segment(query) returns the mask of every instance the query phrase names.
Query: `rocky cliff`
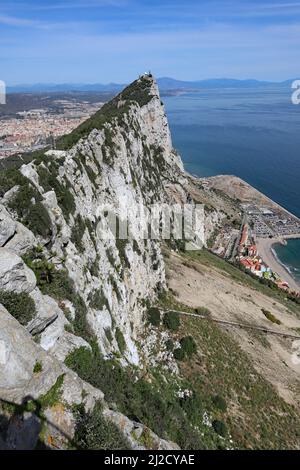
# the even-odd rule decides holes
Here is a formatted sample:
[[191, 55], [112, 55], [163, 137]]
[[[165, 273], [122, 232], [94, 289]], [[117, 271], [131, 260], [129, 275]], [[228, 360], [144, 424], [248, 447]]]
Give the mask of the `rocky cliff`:
[[[57, 413], [46, 407], [45, 416], [50, 413], [54, 423], [60, 422], [64, 434], [73, 435], [72, 413], [65, 411], [72, 404], [81, 402], [79, 396], [86, 396], [87, 411], [103, 395], [75, 377], [63, 364], [68, 355], [78, 349], [91, 350], [95, 344], [105, 359], [115, 358], [124, 366], [130, 364], [147, 369], [147, 340], [144, 335], [146, 307], [166, 288], [165, 269], [160, 240], [146, 239], [140, 236], [143, 229], [139, 217], [130, 217], [129, 239], [103, 237], [103, 226], [107, 230], [107, 206], [115, 212], [118, 229], [122, 226], [124, 213], [130, 208], [134, 215], [140, 207], [159, 203], [178, 204], [193, 203], [190, 193], [192, 184], [184, 173], [181, 159], [173, 148], [167, 120], [155, 80], [146, 75], [132, 84], [110, 102], [106, 104], [90, 119], [58, 143], [59, 149], [32, 154], [30, 162], [0, 174], [0, 297], [1, 311], [0, 354], [0, 398], [20, 405], [27, 395], [35, 400], [48, 393], [60, 377], [65, 377], [60, 391], [65, 406]], [[214, 210], [212, 226], [223, 215]], [[156, 446], [173, 446], [155, 438]], [[60, 436], [58, 445], [64, 445]]]
[[[189, 206], [203, 205], [204, 245], [221, 226], [240, 219], [240, 207], [232, 197], [185, 173], [179, 156], [173, 148], [166, 115], [153, 77], [143, 76], [133, 83], [73, 132], [59, 140], [56, 150], [46, 150], [6, 161], [8, 169], [0, 172], [0, 448], [17, 449], [48, 448], [53, 449], [166, 449], [299, 448], [299, 414], [293, 396], [300, 390], [295, 368], [286, 359], [291, 345], [269, 340], [257, 333], [225, 332], [213, 322], [204, 321], [214, 316], [256, 325], [269, 321], [263, 313], [273, 309], [285, 328], [300, 328], [294, 317], [299, 308], [283, 295], [266, 287], [206, 250], [192, 252], [181, 250], [185, 239], [150, 237], [148, 220], [140, 217], [140, 209], [166, 205]], [[197, 247], [199, 233], [190, 229], [190, 242]], [[174, 310], [193, 314], [180, 319]], [[274, 356], [281, 365], [273, 369]], [[172, 215], [170, 223], [174, 227], [177, 221]]]

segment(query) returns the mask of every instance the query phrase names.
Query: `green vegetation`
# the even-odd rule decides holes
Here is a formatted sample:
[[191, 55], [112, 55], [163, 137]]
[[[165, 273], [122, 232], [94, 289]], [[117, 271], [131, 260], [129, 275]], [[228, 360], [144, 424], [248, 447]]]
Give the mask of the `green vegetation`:
[[43, 370], [42, 363], [38, 361], [37, 361], [34, 366], [33, 371], [35, 373], [39, 373]]
[[47, 168], [43, 165], [39, 165], [37, 169], [41, 186], [47, 191], [54, 190], [57, 198], [58, 203], [62, 210], [64, 216], [67, 222], [68, 222], [70, 218], [70, 214], [74, 214], [76, 208], [74, 196], [71, 192], [70, 186], [66, 186], [58, 180], [58, 176], [59, 162], [56, 160], [51, 160]]
[[194, 309], [194, 312], [197, 314], [209, 317], [211, 315], [211, 311], [208, 308], [204, 307], [198, 307]]
[[18, 320], [20, 324], [24, 326], [28, 324], [34, 317], [36, 313], [35, 305], [33, 299], [26, 293], [21, 293], [9, 292], [0, 290], [0, 304], [2, 304], [12, 316]]
[[78, 406], [76, 412], [76, 422], [75, 433], [72, 444], [77, 450], [126, 450], [131, 448], [129, 444], [119, 429], [112, 423], [103, 417], [103, 408], [101, 403], [97, 402], [91, 412], [85, 412], [83, 404]]
[[86, 225], [83, 219], [80, 214], [78, 214], [75, 219], [75, 221], [73, 227], [72, 226], [71, 240], [74, 244], [80, 253], [84, 253], [84, 246], [82, 240], [86, 229]]
[[[234, 446], [243, 449], [296, 449], [300, 436], [300, 416], [298, 410], [284, 401], [269, 382], [262, 377], [255, 369], [250, 358], [241, 349], [235, 341], [215, 323], [198, 321], [196, 317], [182, 317], [179, 334], [187, 336], [192, 335], [197, 346], [197, 350], [194, 360], [188, 362], [182, 361], [178, 363], [180, 367], [180, 374], [199, 398], [202, 408], [210, 413], [213, 420], [220, 420], [224, 422], [234, 442]], [[159, 297], [160, 308], [192, 312], [194, 310], [181, 304], [173, 297], [165, 293]], [[220, 409], [220, 400], [217, 400], [217, 407], [212, 398], [217, 395], [225, 400], [227, 409], [224, 417], [224, 411]], [[210, 449], [212, 444], [206, 440]]]
[[72, 325], [75, 334], [82, 337], [88, 341], [90, 338], [90, 332], [86, 318], [87, 311], [85, 303], [76, 291], [73, 281], [70, 278], [66, 269], [57, 270], [53, 264], [48, 262], [42, 251], [36, 248], [24, 254], [23, 259], [26, 263], [34, 272], [37, 278], [37, 284], [43, 294], [48, 295], [60, 302], [68, 300], [74, 305], [75, 311], [75, 319]]
[[167, 350], [171, 352], [174, 350], [174, 344], [172, 340], [170, 339], [168, 339], [165, 344]]
[[118, 346], [119, 349], [121, 354], [125, 354], [124, 353], [126, 349], [126, 342], [123, 334], [121, 330], [117, 327], [115, 333], [116, 339]]
[[104, 309], [106, 307], [110, 312], [110, 307], [107, 299], [102, 289], [98, 289], [92, 293], [90, 293], [88, 297], [89, 305], [92, 308], [100, 311]]
[[23, 260], [27, 265], [34, 273], [36, 277], [38, 287], [43, 287], [43, 285], [52, 283], [55, 276], [56, 270], [54, 264], [48, 261], [43, 254], [43, 252], [38, 250], [38, 248], [34, 248], [23, 255]]
[[194, 354], [197, 352], [197, 347], [195, 342], [192, 336], [189, 336], [182, 338], [180, 341], [181, 348], [184, 353], [185, 357], [189, 358]]
[[[143, 423], [163, 438], [175, 441], [184, 449], [203, 449], [202, 435], [193, 427], [197, 422], [203, 432], [202, 417], [203, 409], [196, 394], [190, 399], [181, 399], [177, 397], [178, 386], [171, 375], [164, 370], [161, 374], [158, 369], [152, 371], [152, 378], [151, 383], [140, 377], [135, 369], [129, 366], [124, 369], [116, 362], [112, 360], [103, 360], [96, 343], [93, 343], [93, 351], [80, 347], [66, 358], [66, 365], [77, 372], [79, 376], [104, 392], [107, 402], [116, 404], [119, 410], [131, 419]], [[204, 428], [209, 434], [209, 441], [212, 448], [217, 448], [213, 430]]]
[[137, 104], [140, 106], [147, 104], [152, 98], [150, 92], [151, 81], [144, 77], [138, 80], [137, 80], [126, 88], [117, 96], [109, 102], [104, 104], [103, 107], [90, 118], [69, 134], [64, 136], [58, 140], [57, 144], [59, 149], [69, 149], [77, 143], [82, 138], [86, 137], [94, 129], [104, 129], [106, 133], [105, 136], [106, 139], [105, 144], [107, 148], [112, 148], [113, 144], [109, 130], [105, 124], [112, 123], [115, 119], [119, 124], [123, 124], [123, 115], [128, 112], [132, 104]]
[[163, 317], [163, 323], [165, 327], [174, 332], [178, 331], [180, 326], [180, 320], [179, 315], [177, 312], [171, 311], [166, 313], [165, 313]]
[[280, 325], [281, 323], [281, 321], [274, 316], [271, 312], [263, 308], [262, 307], [262, 312], [267, 319], [273, 323]]
[[173, 352], [174, 358], [179, 361], [183, 361], [188, 358], [189, 358], [194, 354], [196, 353], [197, 349], [196, 343], [195, 342], [192, 336], [188, 336], [183, 338], [180, 340], [180, 348], [175, 349]]
[[174, 358], [178, 361], [183, 361], [185, 358], [185, 354], [182, 348], [176, 348], [173, 352], [173, 354]]
[[155, 307], [151, 307], [147, 312], [147, 318], [149, 323], [154, 326], [158, 327], [160, 324], [161, 320], [161, 316], [160, 311], [159, 309]]
[[219, 420], [214, 420], [212, 423], [213, 429], [214, 429], [216, 433], [225, 438], [227, 435], [227, 428], [224, 422]]
[[63, 384], [64, 380], [64, 375], [66, 374], [61, 374], [57, 379], [55, 383], [45, 395], [40, 396], [39, 401], [43, 409], [53, 406], [60, 401], [62, 392], [61, 388]]
[[225, 400], [220, 396], [219, 395], [215, 395], [212, 399], [213, 405], [218, 409], [223, 412], [226, 412], [227, 410], [227, 404]]
[[20, 221], [32, 231], [35, 235], [39, 235], [46, 239], [52, 235], [52, 227], [51, 220], [47, 211], [42, 202], [42, 196], [26, 177], [21, 174], [19, 170], [11, 169], [0, 173], [0, 197], [4, 195], [9, 190], [15, 186], [18, 186], [18, 190], [13, 194], [7, 206], [16, 213]]

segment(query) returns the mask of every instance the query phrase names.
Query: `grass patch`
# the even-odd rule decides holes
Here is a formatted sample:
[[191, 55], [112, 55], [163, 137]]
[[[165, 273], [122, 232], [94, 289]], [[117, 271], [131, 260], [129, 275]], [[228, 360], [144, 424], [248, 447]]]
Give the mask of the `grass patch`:
[[43, 409], [48, 408], [53, 406], [61, 400], [61, 396], [62, 392], [61, 388], [63, 384], [64, 380], [64, 375], [66, 374], [61, 374], [57, 379], [55, 383], [45, 395], [40, 396], [39, 401]]

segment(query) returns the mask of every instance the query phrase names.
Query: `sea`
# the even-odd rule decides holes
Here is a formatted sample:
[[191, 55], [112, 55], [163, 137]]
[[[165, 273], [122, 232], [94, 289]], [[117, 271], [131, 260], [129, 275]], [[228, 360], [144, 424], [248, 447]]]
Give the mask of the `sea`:
[[[174, 147], [179, 151], [188, 172], [201, 177], [223, 174], [232, 174], [240, 177], [300, 218], [300, 105], [293, 104], [291, 99], [292, 93], [291, 85], [272, 85], [249, 88], [232, 88], [202, 89], [195, 92], [188, 92], [173, 96], [163, 97], [170, 125]], [[295, 278], [300, 282], [300, 240], [288, 240], [286, 247], [278, 244], [274, 246], [277, 257], [290, 271]]]

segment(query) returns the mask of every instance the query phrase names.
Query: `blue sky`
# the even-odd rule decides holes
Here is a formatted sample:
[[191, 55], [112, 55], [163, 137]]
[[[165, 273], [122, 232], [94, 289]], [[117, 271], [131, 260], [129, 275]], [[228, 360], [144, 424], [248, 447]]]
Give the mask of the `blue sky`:
[[10, 85], [24, 83], [62, 83], [129, 82], [140, 73], [150, 69], [157, 76], [167, 76], [188, 80], [217, 77], [250, 78], [273, 80], [283, 80], [289, 78], [300, 78], [300, 1], [285, 0], [101, 0], [0, 0], [0, 78]]

